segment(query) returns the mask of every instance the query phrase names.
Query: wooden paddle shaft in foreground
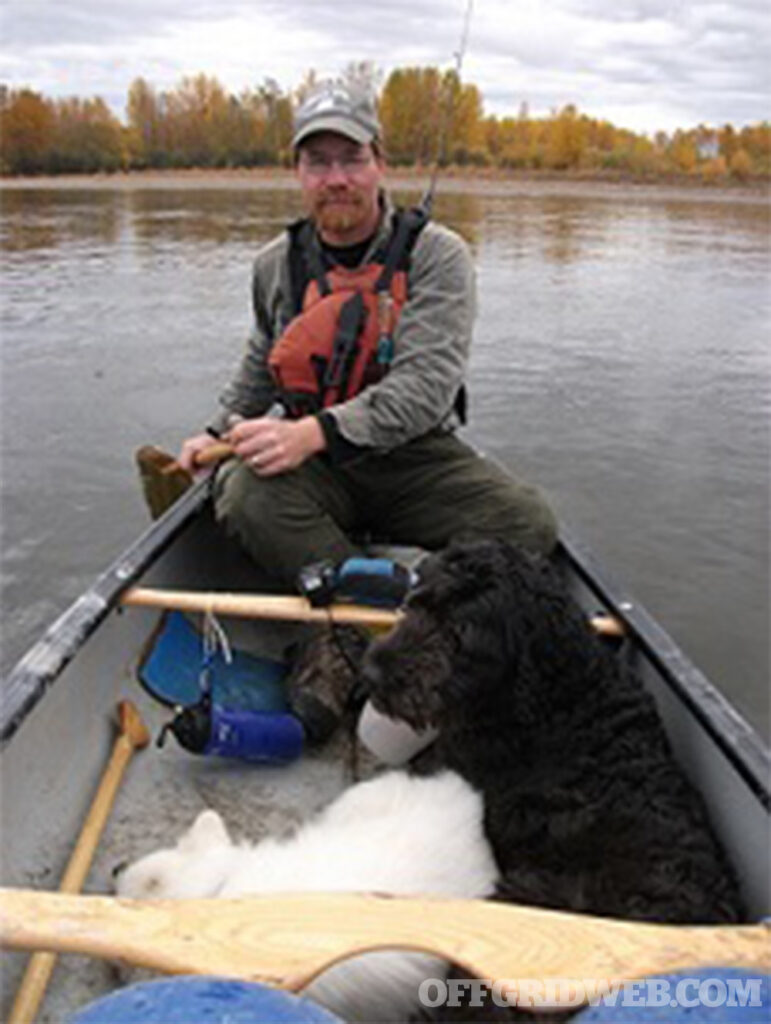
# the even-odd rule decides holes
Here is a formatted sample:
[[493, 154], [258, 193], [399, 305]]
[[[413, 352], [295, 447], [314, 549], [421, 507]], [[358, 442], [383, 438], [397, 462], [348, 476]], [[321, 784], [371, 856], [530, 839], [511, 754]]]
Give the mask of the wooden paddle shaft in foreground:
[[685, 926], [638, 923], [476, 900], [450, 900], [355, 894], [303, 894], [244, 897], [240, 899], [144, 901], [0, 889], [0, 945], [13, 949], [46, 949], [120, 959], [135, 965], [168, 973], [209, 974], [258, 981], [298, 991], [324, 969], [347, 956], [385, 948], [419, 949], [447, 958], [478, 977], [511, 983], [549, 979], [577, 979], [586, 986], [586, 999], [600, 986], [698, 966], [731, 966], [763, 971], [771, 969], [771, 933], [767, 926]]
[[[130, 701], [121, 701], [118, 706], [118, 734], [112, 753], [61, 881], [60, 893], [78, 894], [86, 879], [96, 849], [116, 796], [124, 772], [135, 750], [147, 746], [150, 736], [135, 706]], [[51, 952], [38, 952], [29, 960], [7, 1024], [32, 1024], [56, 962], [56, 955]], [[43, 945], [34, 948], [47, 948]]]
[[[238, 593], [187, 591], [137, 587], [131, 587], [120, 597], [123, 605], [137, 607], [149, 607], [195, 613], [211, 613], [217, 615], [272, 620], [281, 620], [322, 623], [331, 621], [385, 629], [393, 628], [400, 616], [400, 612], [367, 606], [340, 603], [322, 607], [313, 607], [306, 598], [298, 596], [266, 595]], [[624, 626], [611, 616], [601, 615], [590, 618], [590, 624], [597, 634], [611, 636], [623, 635]]]

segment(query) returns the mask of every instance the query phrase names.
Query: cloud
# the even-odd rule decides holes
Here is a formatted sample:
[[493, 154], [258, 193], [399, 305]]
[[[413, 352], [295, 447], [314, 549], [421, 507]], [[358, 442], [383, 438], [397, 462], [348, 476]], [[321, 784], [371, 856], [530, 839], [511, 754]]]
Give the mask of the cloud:
[[483, 56], [469, 58], [469, 76], [480, 85], [490, 110], [500, 114], [512, 109], [511, 96], [517, 94], [529, 103], [532, 113], [544, 114], [571, 101], [583, 111], [640, 131], [686, 127], [701, 123], [746, 123], [767, 118], [771, 86], [765, 42], [769, 27], [769, 8], [750, 0], [734, 4], [621, 0], [611, 5], [603, 0], [564, 0], [559, 4], [528, 3], [514, 24], [504, 22], [506, 3], [482, 4], [481, 24], [473, 30], [472, 43]]
[[[462, 32], [466, 0], [390, 0], [374, 5], [355, 0], [336, 0], [334, 7], [321, 7], [316, 0], [126, 0], [110, 3], [103, 0], [7, 0], [2, 9], [0, 80], [12, 86], [29, 85], [48, 95], [101, 95], [122, 115], [130, 81], [141, 75], [158, 88], [170, 88], [184, 75], [202, 72], [216, 76], [233, 93], [271, 77], [286, 89], [295, 87], [309, 68], [334, 75], [352, 61], [370, 60], [387, 74], [392, 68], [414, 64], [453, 67]], [[515, 114], [524, 101], [536, 117], [573, 102], [581, 111], [639, 131], [688, 127], [702, 123], [739, 125], [767, 118], [771, 88], [767, 45], [771, 16], [765, 0], [596, 0], [475, 0], [463, 76], [480, 87], [488, 113]]]
[[33, 48], [54, 42], [66, 45], [83, 43], [93, 45], [147, 38], [183, 22], [206, 22], [234, 10], [246, 10], [248, 5], [227, 0], [217, 3], [210, 0], [130, 0], [109, 3], [104, 0], [75, 0], [65, 3], [54, 0], [11, 0], [4, 5], [3, 34], [5, 45], [11, 48]]

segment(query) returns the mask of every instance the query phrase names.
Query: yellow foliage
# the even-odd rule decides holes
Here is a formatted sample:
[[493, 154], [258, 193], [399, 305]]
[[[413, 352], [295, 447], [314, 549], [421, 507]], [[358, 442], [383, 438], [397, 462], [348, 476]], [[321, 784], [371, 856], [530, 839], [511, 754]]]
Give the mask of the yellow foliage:
[[678, 132], [675, 137], [670, 147], [670, 155], [677, 170], [687, 173], [691, 173], [696, 166], [697, 160], [697, 152], [695, 142], [687, 134]]
[[442, 80], [436, 68], [405, 68], [391, 73], [380, 97], [379, 110], [386, 150], [391, 160], [396, 163], [416, 163], [427, 164], [432, 162], [441, 144], [439, 137], [442, 125]]
[[724, 156], [719, 156], [705, 162], [700, 168], [700, 172], [705, 182], [709, 183], [716, 182], [727, 177], [728, 173], [728, 166]]
[[731, 175], [740, 180], [746, 180], [750, 175], [752, 171], [752, 163], [748, 153], [745, 149], [741, 148], [736, 151], [731, 158], [729, 166]]
[[0, 150], [3, 173], [35, 174], [45, 170], [45, 165], [53, 140], [55, 125], [54, 115], [51, 103], [38, 94], [28, 89], [5, 94], [0, 115]]
[[578, 117], [576, 108], [572, 105], [567, 105], [551, 122], [544, 157], [546, 166], [552, 169], [563, 170], [580, 166], [586, 143], [586, 131], [583, 119]]

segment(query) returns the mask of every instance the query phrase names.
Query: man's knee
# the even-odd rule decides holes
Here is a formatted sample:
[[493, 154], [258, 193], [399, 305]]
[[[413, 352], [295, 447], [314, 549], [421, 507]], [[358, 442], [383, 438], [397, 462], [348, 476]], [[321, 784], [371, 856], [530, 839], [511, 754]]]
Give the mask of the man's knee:
[[228, 536], [237, 540], [253, 559], [271, 576], [292, 585], [300, 568], [311, 561], [327, 558], [339, 561], [358, 551], [344, 531], [344, 523], [339, 522], [332, 502], [325, 500], [324, 487], [315, 479], [296, 471], [271, 477], [259, 477], [245, 464], [235, 461], [222, 468], [215, 481], [213, 497], [216, 519]]
[[[471, 521], [466, 528], [471, 532], [507, 540], [541, 554], [549, 555], [554, 549], [558, 539], [558, 521], [546, 497], [538, 488], [518, 478], [496, 461], [484, 456], [454, 436], [444, 441], [453, 459], [453, 488], [463, 487], [472, 498]], [[461, 500], [457, 513], [463, 518], [469, 516], [469, 504]]]
[[487, 514], [482, 517], [480, 531], [522, 546], [534, 552], [545, 555], [551, 554], [556, 546], [559, 532], [558, 521], [546, 498], [538, 488], [517, 482], [509, 478], [497, 496], [497, 500], [488, 505]]
[[539, 491], [534, 489], [526, 522], [521, 530], [521, 538], [519, 542], [530, 549], [541, 554], [548, 555], [553, 552], [557, 544], [559, 528], [557, 518], [545, 498]]

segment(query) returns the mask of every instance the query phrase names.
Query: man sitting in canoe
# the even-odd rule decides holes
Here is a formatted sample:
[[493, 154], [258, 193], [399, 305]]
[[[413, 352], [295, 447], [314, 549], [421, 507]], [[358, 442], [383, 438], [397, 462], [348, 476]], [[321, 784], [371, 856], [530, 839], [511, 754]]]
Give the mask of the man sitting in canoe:
[[429, 220], [423, 210], [400, 211], [392, 205], [383, 187], [385, 164], [377, 115], [369, 96], [337, 84], [326, 84], [297, 111], [293, 141], [296, 171], [308, 217], [283, 232], [257, 252], [253, 274], [254, 326], [240, 368], [221, 398], [222, 411], [205, 432], [184, 441], [179, 462], [191, 470], [201, 452], [221, 436], [233, 445], [237, 457], [224, 465], [216, 477], [214, 497], [217, 518], [266, 572], [293, 588], [302, 566], [320, 559], [339, 561], [358, 553], [362, 537], [439, 550], [458, 534], [499, 537], [548, 553], [556, 542], [556, 520], [538, 490], [509, 476], [462, 441], [454, 431], [463, 418], [465, 375], [475, 309], [474, 267], [467, 247], [457, 234]]
[[[217, 516], [263, 568], [292, 586], [302, 565], [320, 558], [342, 559], [358, 552], [356, 538], [366, 534], [436, 550], [460, 533], [502, 537], [540, 551], [550, 551], [556, 536], [554, 516], [536, 490], [506, 475], [456, 437], [474, 312], [474, 272], [468, 248], [458, 235], [414, 213], [401, 215], [390, 203], [382, 187], [385, 167], [376, 112], [368, 98], [340, 85], [328, 85], [312, 96], [297, 112], [293, 142], [297, 174], [309, 219], [293, 225], [258, 251], [253, 274], [254, 326], [241, 367], [221, 398], [223, 409], [209, 430], [233, 443], [238, 458], [222, 468], [216, 481]], [[215, 442], [211, 432], [186, 440], [179, 461], [190, 470], [199, 451]], [[391, 259], [397, 263], [388, 280], [380, 281]]]

